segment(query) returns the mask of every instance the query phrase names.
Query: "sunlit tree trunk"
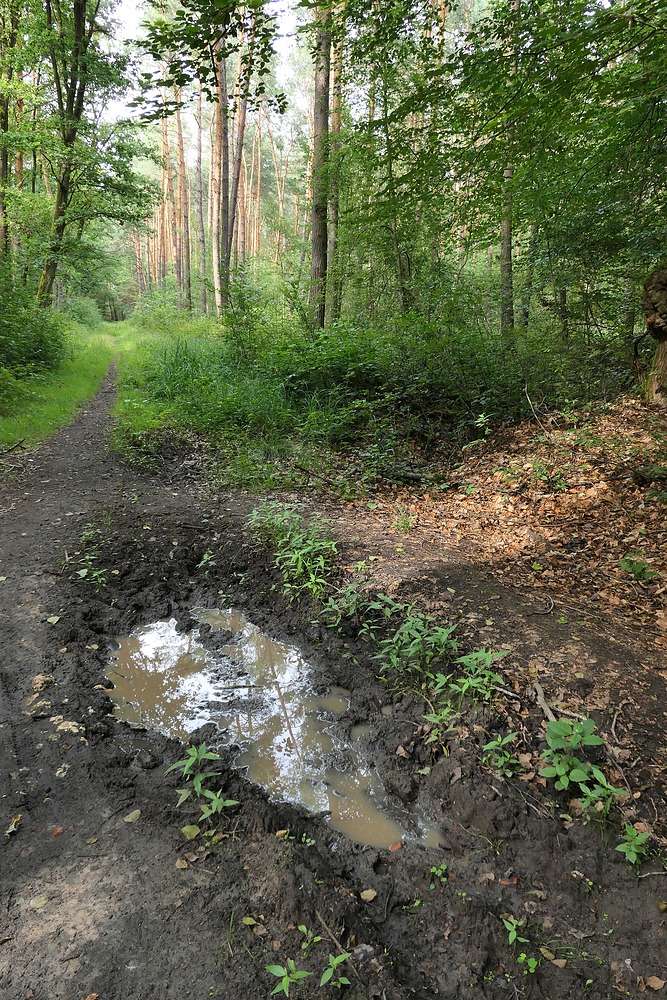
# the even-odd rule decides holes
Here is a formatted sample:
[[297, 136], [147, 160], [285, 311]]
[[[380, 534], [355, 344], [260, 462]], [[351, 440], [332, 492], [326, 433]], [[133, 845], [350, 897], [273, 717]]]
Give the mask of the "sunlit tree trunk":
[[328, 212], [328, 186], [327, 167], [328, 163], [331, 38], [328, 22], [328, 12], [319, 6], [315, 11], [315, 65], [313, 123], [311, 231], [311, 272], [309, 304], [315, 327], [324, 327], [325, 318], [328, 238], [327, 234]]
[[512, 340], [514, 335], [515, 318], [514, 313], [513, 249], [513, 167], [509, 164], [503, 172], [502, 211], [500, 234], [500, 325], [501, 337], [505, 340]]
[[198, 87], [196, 113], [195, 117], [197, 128], [197, 139], [195, 169], [195, 211], [197, 223], [197, 233], [199, 249], [198, 259], [199, 279], [199, 305], [202, 315], [207, 313], [206, 266], [206, 239], [204, 221], [203, 190], [202, 161], [202, 147], [203, 143], [202, 134], [203, 129], [202, 116], [202, 87], [201, 82]]
[[175, 91], [175, 98], [177, 102], [176, 119], [177, 154], [177, 217], [179, 232], [179, 251], [183, 294], [185, 306], [188, 311], [192, 311], [191, 270], [190, 230], [189, 189], [186, 167], [181, 113], [180, 109], [181, 91], [178, 87]]
[[11, 56], [17, 42], [20, 4], [15, 0], [0, 6], [0, 64], [3, 68], [0, 78], [0, 261], [9, 257], [10, 245], [6, 200], [6, 190], [9, 185], [10, 176], [9, 165], [9, 151], [10, 141], [9, 134], [12, 80], [14, 73]]

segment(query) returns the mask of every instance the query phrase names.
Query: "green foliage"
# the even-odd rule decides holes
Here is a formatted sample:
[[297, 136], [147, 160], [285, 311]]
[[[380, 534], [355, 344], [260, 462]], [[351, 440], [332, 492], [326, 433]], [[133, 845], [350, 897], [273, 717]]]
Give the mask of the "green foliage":
[[508, 748], [515, 741], [518, 734], [513, 731], [504, 736], [500, 735], [485, 744], [483, 748], [483, 761], [499, 775], [509, 777], [521, 769], [521, 765]]
[[592, 718], [574, 722], [563, 719], [547, 723], [546, 739], [548, 746], [542, 753], [542, 758], [548, 764], [539, 771], [543, 777], [556, 778], [555, 787], [560, 790], [567, 790], [574, 786], [583, 810], [593, 809], [606, 816], [615, 799], [628, 793], [612, 786], [599, 766], [579, 758], [576, 754], [581, 747], [598, 746], [604, 743], [601, 737], [594, 735], [595, 724]]
[[67, 357], [69, 345], [66, 321], [52, 310], [38, 309], [28, 289], [12, 280], [5, 269], [0, 272], [0, 298], [2, 305], [0, 312], [0, 370], [4, 375], [0, 384], [0, 405], [6, 400], [11, 403], [13, 394], [22, 390], [15, 384], [34, 375], [57, 369]]
[[313, 974], [307, 971], [297, 969], [295, 962], [289, 958], [286, 966], [274, 965], [268, 965], [265, 967], [268, 972], [280, 979], [280, 981], [271, 992], [271, 996], [281, 993], [288, 997], [290, 993], [290, 987], [297, 985], [306, 978]]
[[177, 808], [181, 806], [188, 800], [192, 798], [197, 802], [200, 809], [199, 823], [219, 816], [223, 811], [239, 803], [235, 800], [225, 800], [219, 791], [213, 791], [205, 787], [209, 779], [218, 777], [220, 772], [206, 769], [208, 762], [221, 759], [218, 754], [208, 749], [203, 742], [198, 747], [192, 746], [187, 749], [186, 756], [165, 769], [165, 775], [177, 771], [190, 783], [184, 788], [178, 790]]
[[297, 927], [304, 937], [304, 939], [301, 943], [301, 948], [303, 951], [307, 951], [322, 940], [321, 936], [315, 934], [308, 929], [306, 925], [302, 924]]
[[346, 977], [338, 973], [338, 967], [351, 957], [351, 953], [343, 953], [336, 956], [329, 954], [329, 964], [322, 974], [320, 981], [320, 986], [329, 985], [339, 989], [342, 987], [351, 985], [350, 980]]
[[621, 843], [617, 845], [615, 849], [623, 854], [631, 865], [636, 865], [648, 855], [648, 848], [647, 843], [651, 835], [647, 832], [640, 832], [630, 823], [624, 824], [624, 830]]
[[619, 564], [620, 568], [629, 574], [636, 580], [643, 583], [648, 583], [658, 577], [659, 573], [651, 569], [648, 563], [636, 554], [627, 554], [619, 560]]
[[292, 600], [307, 594], [314, 600], [319, 600], [323, 597], [337, 552], [336, 544], [326, 524], [315, 516], [306, 522], [299, 512], [298, 505], [283, 505], [268, 501], [252, 511], [248, 523], [254, 540], [274, 551], [277, 565], [283, 576], [283, 592]]

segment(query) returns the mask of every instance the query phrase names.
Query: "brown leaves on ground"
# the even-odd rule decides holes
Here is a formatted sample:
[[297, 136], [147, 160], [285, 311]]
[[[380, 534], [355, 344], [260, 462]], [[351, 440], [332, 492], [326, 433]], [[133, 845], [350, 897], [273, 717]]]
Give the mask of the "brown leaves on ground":
[[580, 617], [612, 616], [619, 624], [644, 627], [657, 645], [667, 649], [667, 480], [651, 480], [651, 470], [667, 469], [667, 426], [663, 415], [633, 399], [602, 406], [578, 419], [555, 417], [541, 423], [527, 422], [494, 435], [464, 452], [462, 463], [449, 473], [449, 483], [426, 492], [399, 488], [385, 491], [379, 499], [374, 513], [395, 522], [397, 506], [413, 519], [410, 535], [464, 549], [474, 562], [484, 562], [504, 583], [543, 592], [546, 603], [552, 594], [560, 607]]

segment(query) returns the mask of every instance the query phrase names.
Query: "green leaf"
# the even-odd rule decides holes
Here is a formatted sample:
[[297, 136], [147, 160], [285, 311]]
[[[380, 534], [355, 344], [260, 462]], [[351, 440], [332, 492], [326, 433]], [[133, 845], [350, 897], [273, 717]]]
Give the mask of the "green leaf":
[[181, 828], [181, 831], [184, 836], [186, 840], [190, 841], [195, 839], [199, 835], [200, 831], [200, 827], [195, 824], [190, 824], [192, 825], [187, 825]]

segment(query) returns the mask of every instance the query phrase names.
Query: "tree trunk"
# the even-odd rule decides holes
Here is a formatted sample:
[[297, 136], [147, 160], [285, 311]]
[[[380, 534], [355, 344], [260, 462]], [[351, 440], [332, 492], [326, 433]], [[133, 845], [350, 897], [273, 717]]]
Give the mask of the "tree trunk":
[[182, 284], [185, 306], [188, 311], [192, 312], [191, 267], [190, 231], [189, 190], [185, 159], [183, 133], [180, 106], [181, 93], [180, 88], [175, 88], [175, 98], [178, 103], [176, 114], [177, 158], [177, 182], [178, 222], [180, 234], [179, 242], [181, 253]]
[[202, 155], [202, 86], [200, 81], [197, 98], [197, 108], [195, 116], [197, 127], [197, 138], [195, 172], [195, 208], [197, 223], [197, 232], [199, 248], [199, 302], [201, 314], [205, 315], [207, 311], [206, 266], [206, 242], [204, 222], [203, 194]]
[[645, 282], [642, 303], [647, 331], [656, 341], [656, 352], [648, 386], [648, 396], [654, 403], [667, 408], [667, 267], [662, 267], [655, 270]]
[[315, 13], [316, 31], [313, 130], [311, 233], [311, 274], [309, 298], [309, 305], [314, 325], [319, 328], [324, 327], [325, 315], [328, 237], [327, 233], [328, 199], [328, 179], [327, 175], [329, 132], [329, 103], [331, 48], [331, 37], [328, 25], [328, 11], [318, 7]]
[[513, 267], [513, 228], [512, 195], [513, 166], [509, 165], [504, 169], [503, 180], [502, 211], [500, 238], [500, 290], [501, 304], [500, 328], [502, 340], [513, 341], [515, 321], [514, 314]]
[[342, 84], [343, 52], [342, 41], [338, 38], [333, 48], [332, 97], [331, 120], [329, 209], [328, 256], [328, 278], [327, 285], [325, 322], [327, 326], [340, 318], [342, 295], [342, 278], [338, 250], [338, 232], [340, 201], [340, 135], [342, 120]]

